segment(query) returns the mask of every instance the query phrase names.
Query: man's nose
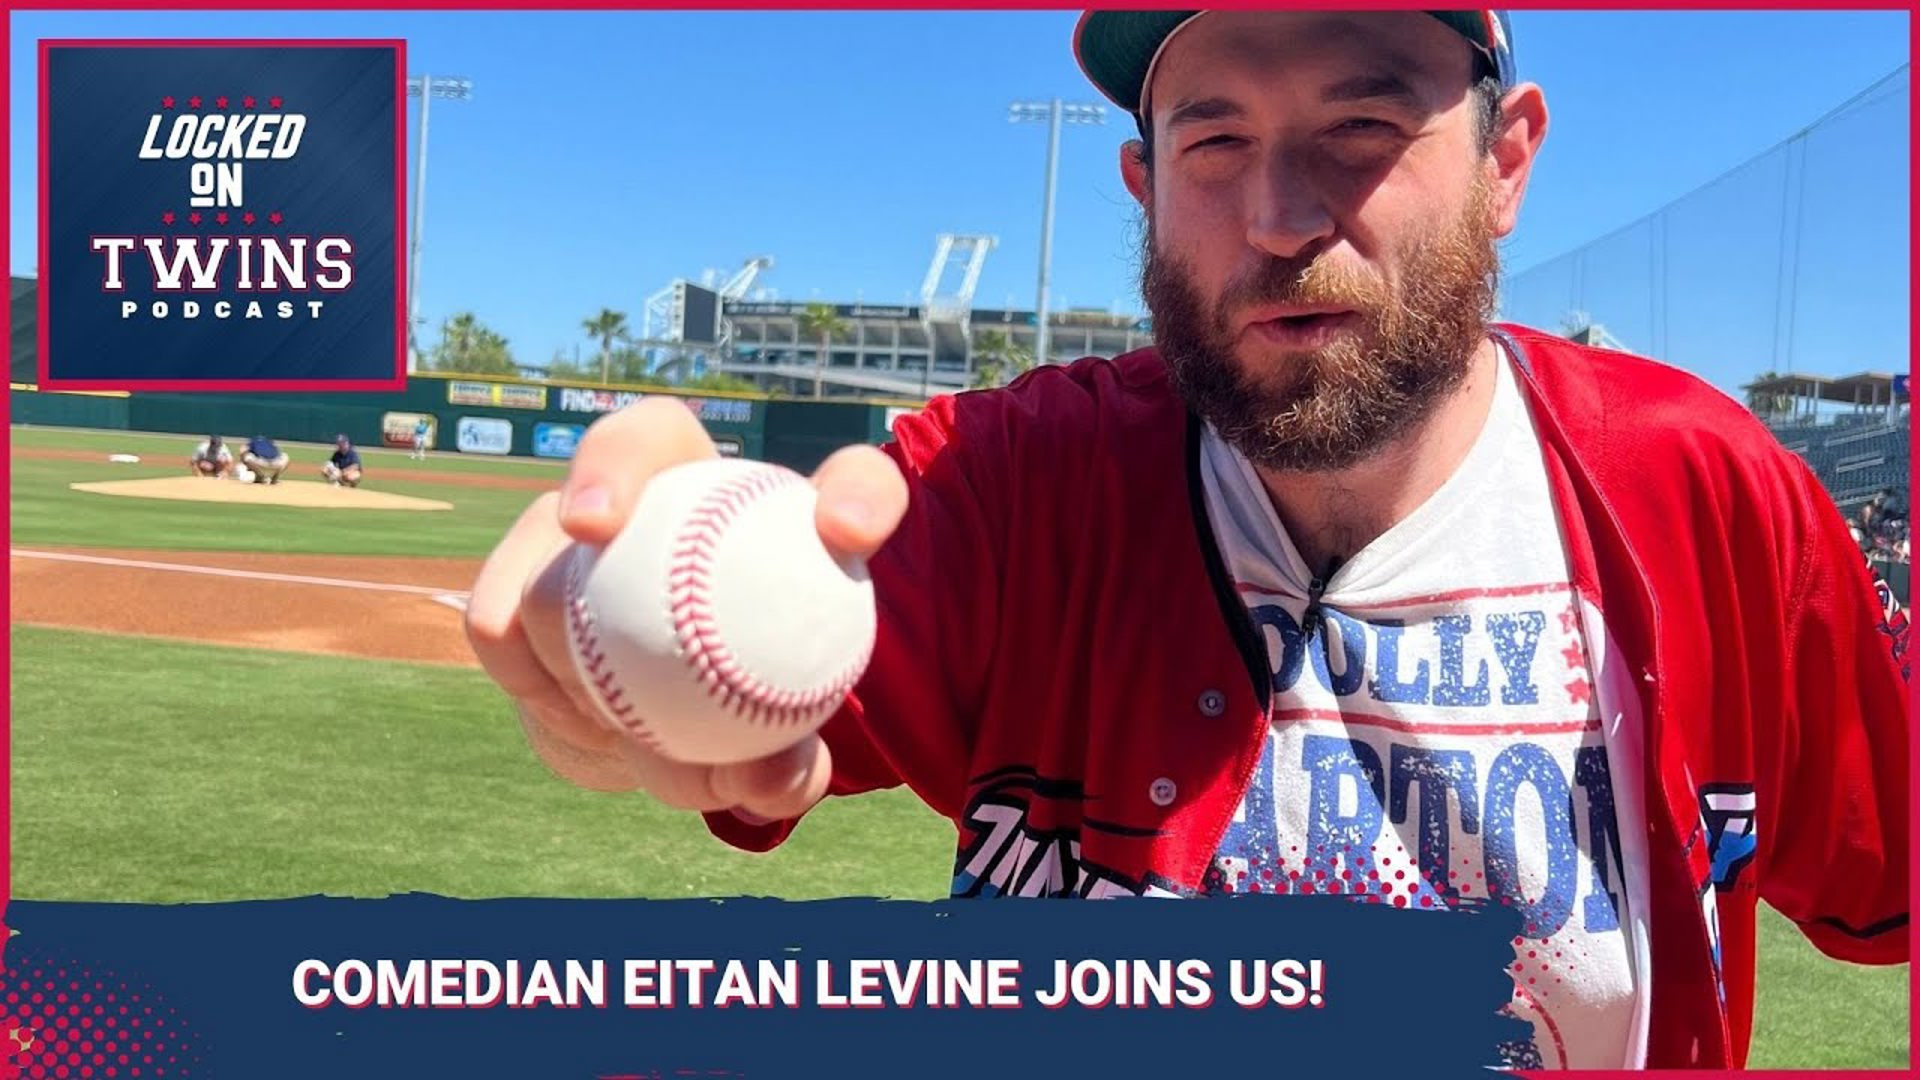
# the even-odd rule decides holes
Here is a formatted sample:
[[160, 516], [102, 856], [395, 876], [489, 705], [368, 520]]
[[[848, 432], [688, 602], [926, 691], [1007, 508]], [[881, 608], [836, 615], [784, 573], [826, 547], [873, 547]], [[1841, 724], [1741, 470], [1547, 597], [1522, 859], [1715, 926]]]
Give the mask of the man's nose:
[[1279, 258], [1296, 258], [1331, 237], [1334, 230], [1334, 218], [1328, 203], [1297, 153], [1278, 148], [1268, 158], [1248, 193], [1248, 242], [1257, 249]]

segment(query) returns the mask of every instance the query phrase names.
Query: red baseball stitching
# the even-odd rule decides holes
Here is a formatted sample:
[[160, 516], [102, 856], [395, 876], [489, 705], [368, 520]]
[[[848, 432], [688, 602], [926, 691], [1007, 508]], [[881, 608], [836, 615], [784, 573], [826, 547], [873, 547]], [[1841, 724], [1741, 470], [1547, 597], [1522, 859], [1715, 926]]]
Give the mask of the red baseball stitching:
[[608, 660], [600, 645], [591, 609], [584, 597], [580, 595], [580, 560], [576, 557], [570, 562], [566, 584], [566, 609], [569, 629], [576, 652], [589, 678], [586, 684], [597, 696], [607, 714], [651, 749], [659, 750], [657, 737], [646, 724], [645, 719], [636, 713], [619, 688], [610, 689], [614, 672], [601, 670]]
[[869, 660], [870, 645], [848, 665], [818, 687], [798, 689], [770, 687], [754, 676], [736, 657], [718, 630], [711, 594], [712, 556], [721, 536], [746, 508], [767, 494], [806, 480], [784, 469], [766, 467], [715, 487], [695, 508], [674, 540], [669, 570], [669, 614], [685, 660], [711, 697], [736, 715], [755, 723], [785, 726], [805, 722], [823, 705], [841, 700], [850, 692]]
[[[822, 705], [840, 700], [850, 692], [870, 659], [870, 644], [849, 664], [821, 686], [804, 689], [777, 689], [766, 685], [745, 669], [718, 631], [711, 595], [712, 558], [721, 536], [746, 508], [762, 496], [805, 479], [783, 469], [762, 469], [719, 485], [697, 504], [672, 542], [668, 572], [669, 616], [684, 659], [709, 696], [730, 712], [752, 722], [784, 726], [805, 722]], [[569, 628], [591, 689], [609, 714], [652, 748], [658, 749], [657, 737], [634, 710], [613, 672], [599, 643], [590, 606], [580, 594], [579, 561], [571, 565], [566, 587]]]

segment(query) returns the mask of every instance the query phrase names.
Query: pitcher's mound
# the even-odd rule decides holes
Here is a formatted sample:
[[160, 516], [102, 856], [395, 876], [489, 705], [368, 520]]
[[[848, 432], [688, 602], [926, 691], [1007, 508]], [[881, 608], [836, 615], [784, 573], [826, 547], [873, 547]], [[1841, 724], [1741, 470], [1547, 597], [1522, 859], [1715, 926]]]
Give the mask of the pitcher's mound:
[[452, 504], [362, 488], [337, 487], [322, 483], [284, 480], [275, 486], [191, 476], [71, 484], [73, 490], [109, 495], [157, 499], [336, 509], [440, 511], [453, 509]]

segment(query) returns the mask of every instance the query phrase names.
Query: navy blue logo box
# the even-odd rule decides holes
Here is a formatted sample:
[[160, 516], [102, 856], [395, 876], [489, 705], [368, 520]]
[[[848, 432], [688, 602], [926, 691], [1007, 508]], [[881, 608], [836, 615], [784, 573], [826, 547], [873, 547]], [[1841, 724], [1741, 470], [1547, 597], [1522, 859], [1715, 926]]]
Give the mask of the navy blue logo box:
[[407, 340], [404, 289], [405, 50], [402, 41], [46, 41], [40, 42], [40, 142], [39, 377], [48, 390], [391, 390], [405, 385]]

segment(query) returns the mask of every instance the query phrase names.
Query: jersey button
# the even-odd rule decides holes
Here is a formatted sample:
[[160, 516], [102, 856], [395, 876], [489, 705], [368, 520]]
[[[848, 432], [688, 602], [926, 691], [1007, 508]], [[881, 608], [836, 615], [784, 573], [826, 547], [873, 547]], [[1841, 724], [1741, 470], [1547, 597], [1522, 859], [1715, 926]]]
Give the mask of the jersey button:
[[1149, 797], [1155, 805], [1163, 808], [1173, 804], [1177, 795], [1177, 787], [1171, 779], [1163, 777], [1152, 782], [1149, 789]]
[[1208, 717], [1218, 717], [1224, 713], [1226, 706], [1226, 696], [1220, 691], [1209, 687], [1199, 695], [1197, 705], [1201, 714]]

